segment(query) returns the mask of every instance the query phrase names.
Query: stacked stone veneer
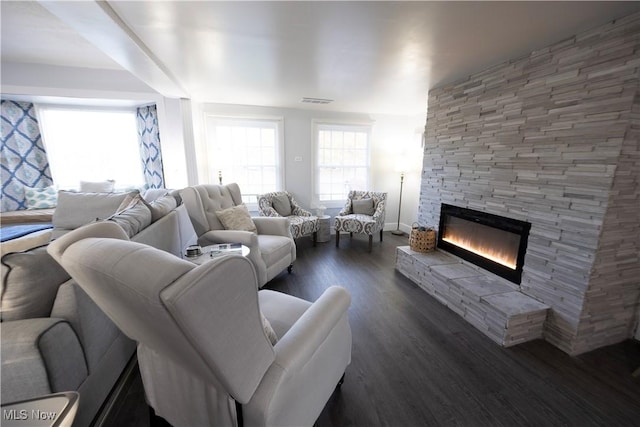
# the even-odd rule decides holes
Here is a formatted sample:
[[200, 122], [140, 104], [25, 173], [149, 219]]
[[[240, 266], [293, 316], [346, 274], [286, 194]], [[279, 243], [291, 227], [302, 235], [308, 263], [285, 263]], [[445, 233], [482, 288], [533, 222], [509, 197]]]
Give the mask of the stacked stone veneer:
[[525, 57], [495, 66], [457, 83], [430, 90], [419, 211], [419, 223], [437, 226], [442, 202], [526, 221], [532, 223], [520, 291], [550, 306], [544, 328], [544, 338], [570, 354], [577, 354], [632, 337], [640, 295], [640, 147], [640, 92], [639, 83], [640, 51], [640, 14], [635, 14], [531, 53]]

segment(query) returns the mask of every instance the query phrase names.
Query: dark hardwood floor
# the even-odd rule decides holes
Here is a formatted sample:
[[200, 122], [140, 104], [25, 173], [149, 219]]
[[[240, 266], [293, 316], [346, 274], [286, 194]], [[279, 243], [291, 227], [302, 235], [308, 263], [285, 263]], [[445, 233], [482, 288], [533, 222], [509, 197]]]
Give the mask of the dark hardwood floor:
[[[334, 393], [317, 422], [317, 426], [596, 426], [640, 426], [640, 378], [632, 375], [640, 366], [640, 342], [631, 340], [572, 358], [541, 339], [506, 349], [500, 347], [395, 270], [395, 247], [407, 244], [407, 238], [384, 233], [384, 243], [374, 240], [373, 253], [367, 253], [368, 242], [364, 236], [343, 237], [337, 250], [334, 240], [312, 247], [310, 239], [298, 240], [298, 257], [291, 275], [284, 272], [265, 287], [314, 301], [329, 285], [341, 285], [351, 292], [350, 322], [353, 335], [352, 363], [347, 369], [344, 385]], [[109, 416], [105, 426], [149, 426], [149, 418], [140, 379], [135, 377], [125, 398]]]

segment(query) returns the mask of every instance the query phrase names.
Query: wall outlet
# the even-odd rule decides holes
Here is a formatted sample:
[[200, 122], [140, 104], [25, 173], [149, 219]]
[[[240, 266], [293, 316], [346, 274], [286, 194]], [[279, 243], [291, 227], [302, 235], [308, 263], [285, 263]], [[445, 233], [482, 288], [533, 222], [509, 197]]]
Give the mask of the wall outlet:
[[295, 162], [301, 162], [303, 161], [303, 157], [301, 156], [295, 156], [294, 159]]

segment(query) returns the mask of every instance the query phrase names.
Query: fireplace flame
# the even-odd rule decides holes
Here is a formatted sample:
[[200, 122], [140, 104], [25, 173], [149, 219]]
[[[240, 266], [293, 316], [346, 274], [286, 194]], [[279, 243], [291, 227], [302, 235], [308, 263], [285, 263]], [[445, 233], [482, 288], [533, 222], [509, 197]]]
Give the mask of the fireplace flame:
[[516, 271], [517, 265], [517, 256], [513, 254], [503, 252], [498, 249], [482, 245], [475, 242], [471, 239], [460, 237], [454, 235], [452, 236], [444, 236], [442, 240], [455, 245], [469, 251], [495, 262], [512, 269]]

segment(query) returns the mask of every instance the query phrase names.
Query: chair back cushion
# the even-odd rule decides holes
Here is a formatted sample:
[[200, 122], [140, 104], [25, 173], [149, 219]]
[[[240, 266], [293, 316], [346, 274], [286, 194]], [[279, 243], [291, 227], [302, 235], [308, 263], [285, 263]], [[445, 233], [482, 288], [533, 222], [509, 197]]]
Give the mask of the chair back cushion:
[[185, 188], [180, 192], [183, 202], [186, 206], [198, 237], [210, 230], [221, 230], [225, 229], [223, 225], [218, 218], [216, 212], [235, 206], [242, 204], [242, 198], [239, 186], [235, 183], [224, 185], [198, 185]]
[[272, 201], [273, 207], [280, 215], [284, 217], [292, 215], [291, 206], [291, 201], [286, 193], [282, 192], [274, 196]]
[[365, 198], [358, 200], [352, 200], [352, 210], [354, 214], [361, 214], [368, 215], [372, 216], [375, 212], [373, 198]]

